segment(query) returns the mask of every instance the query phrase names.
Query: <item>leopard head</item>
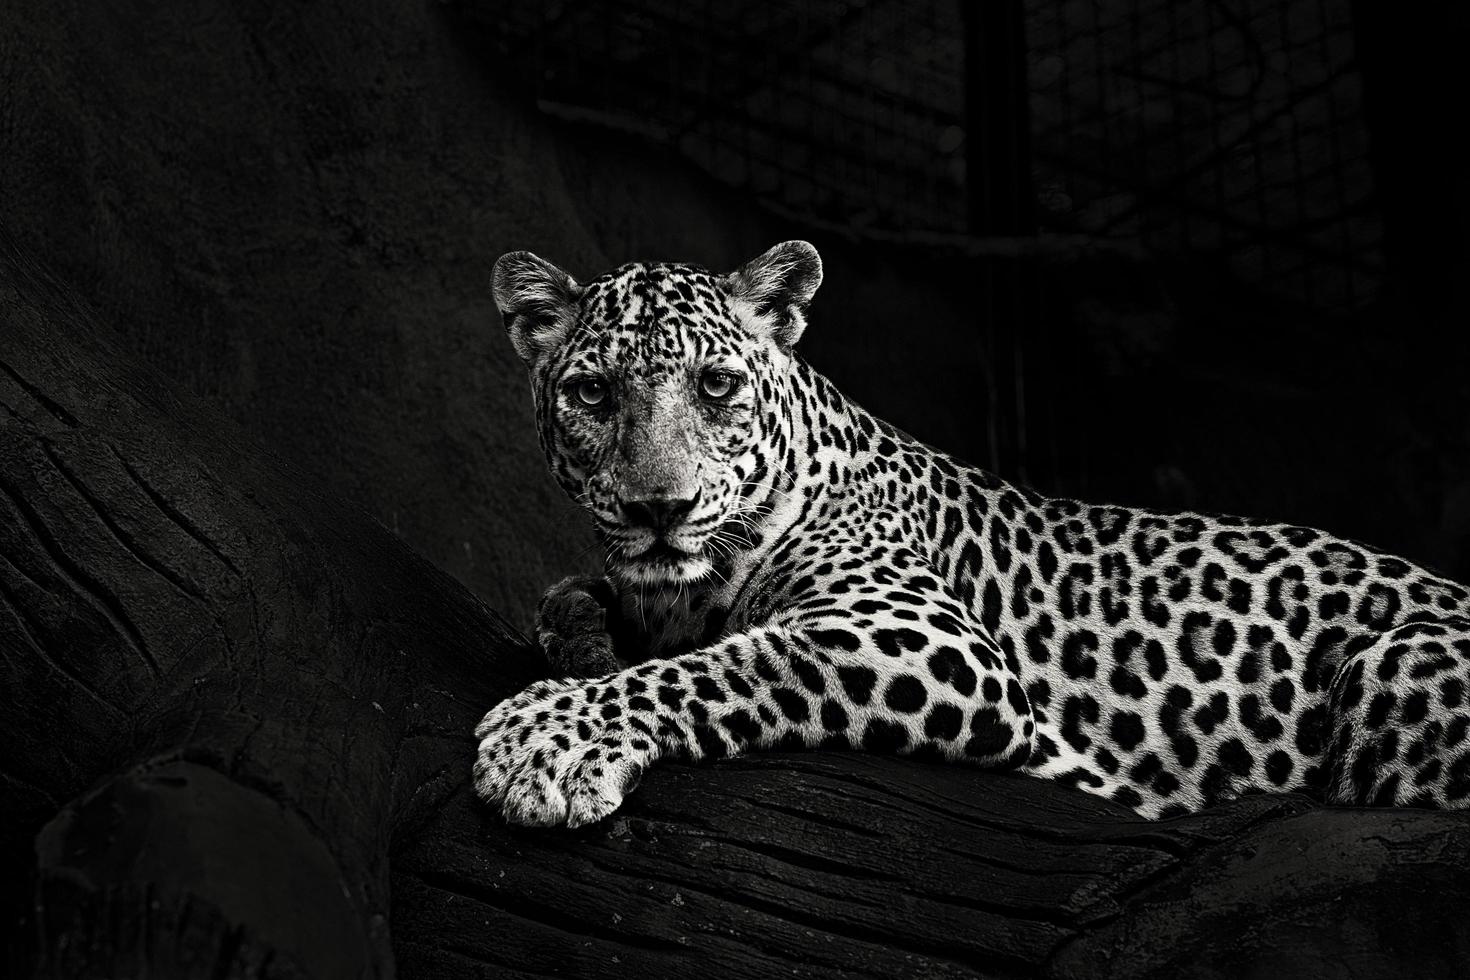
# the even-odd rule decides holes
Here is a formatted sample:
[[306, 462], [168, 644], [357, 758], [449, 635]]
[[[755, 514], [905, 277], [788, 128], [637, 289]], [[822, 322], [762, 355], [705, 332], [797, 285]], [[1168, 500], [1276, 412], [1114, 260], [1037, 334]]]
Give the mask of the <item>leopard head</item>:
[[512, 344], [530, 371], [540, 440], [552, 472], [566, 494], [588, 511], [609, 553], [609, 570], [631, 582], [654, 585], [696, 581], [706, 577], [745, 539], [736, 530], [755, 527], [789, 450], [784, 434], [793, 347], [805, 326], [805, 310], [822, 279], [821, 262], [814, 248], [805, 242], [786, 242], [726, 275], [682, 264], [634, 262], [581, 285], [563, 270], [528, 252], [506, 253], [494, 265], [494, 294]]

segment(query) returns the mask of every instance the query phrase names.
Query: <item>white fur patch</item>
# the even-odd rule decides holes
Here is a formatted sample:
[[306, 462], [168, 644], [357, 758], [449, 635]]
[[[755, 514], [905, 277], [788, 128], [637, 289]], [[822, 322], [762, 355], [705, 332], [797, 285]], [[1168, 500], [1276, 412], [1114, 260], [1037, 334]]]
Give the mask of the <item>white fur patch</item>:
[[620, 563], [612, 569], [614, 575], [631, 584], [645, 586], [656, 586], [698, 582], [709, 576], [714, 568], [709, 560], [700, 556], [692, 556], [677, 562], [641, 562], [636, 560]]

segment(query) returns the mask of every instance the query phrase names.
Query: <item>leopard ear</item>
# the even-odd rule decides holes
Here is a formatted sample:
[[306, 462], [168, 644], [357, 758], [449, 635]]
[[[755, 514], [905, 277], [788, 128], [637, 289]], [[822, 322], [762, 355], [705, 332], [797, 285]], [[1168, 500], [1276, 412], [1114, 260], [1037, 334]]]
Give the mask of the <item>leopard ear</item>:
[[511, 342], [518, 355], [529, 365], [533, 365], [547, 352], [564, 340], [576, 321], [576, 304], [582, 288], [566, 272], [528, 251], [517, 251], [502, 255], [495, 263], [492, 276], [493, 294]]
[[788, 350], [794, 346], [806, 327], [806, 309], [822, 280], [822, 263], [816, 249], [806, 241], [789, 241], [777, 245], [728, 276], [726, 281], [735, 299], [747, 308], [746, 313], [756, 328], [772, 338], [781, 349]]

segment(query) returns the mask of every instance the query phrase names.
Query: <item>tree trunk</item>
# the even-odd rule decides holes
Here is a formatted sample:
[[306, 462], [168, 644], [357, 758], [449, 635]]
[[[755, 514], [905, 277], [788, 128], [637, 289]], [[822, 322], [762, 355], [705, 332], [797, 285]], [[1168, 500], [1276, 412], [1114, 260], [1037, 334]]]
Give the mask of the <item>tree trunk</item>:
[[652, 770], [620, 814], [578, 833], [508, 829], [476, 804], [468, 788], [473, 726], [485, 709], [535, 676], [536, 653], [494, 613], [364, 515], [318, 489], [205, 405], [170, 393], [157, 375], [119, 354], [82, 304], [6, 247], [0, 248], [0, 835], [8, 955], [12, 975], [274, 977], [670, 976], [1013, 976], [1456, 975], [1470, 959], [1470, 827], [1464, 814], [1323, 809], [1301, 796], [1255, 797], [1170, 823], [1143, 823], [1109, 802], [1040, 781], [859, 754], [769, 756]]

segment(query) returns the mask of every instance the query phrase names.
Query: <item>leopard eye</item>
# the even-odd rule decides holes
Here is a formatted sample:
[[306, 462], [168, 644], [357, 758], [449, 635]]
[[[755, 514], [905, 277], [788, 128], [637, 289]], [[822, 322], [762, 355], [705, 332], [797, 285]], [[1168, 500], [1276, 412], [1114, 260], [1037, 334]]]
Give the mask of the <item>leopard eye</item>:
[[706, 398], [715, 401], [725, 400], [738, 388], [740, 377], [731, 371], [715, 369], [703, 373], [699, 381], [699, 388], [702, 395]]
[[599, 378], [586, 377], [574, 383], [573, 390], [578, 400], [584, 405], [591, 407], [599, 406], [605, 403], [608, 397], [608, 386], [606, 382]]

